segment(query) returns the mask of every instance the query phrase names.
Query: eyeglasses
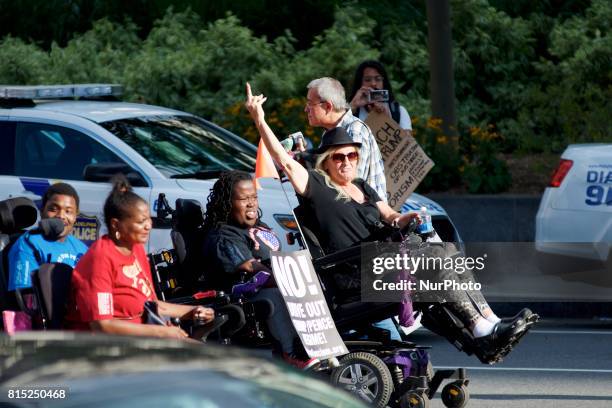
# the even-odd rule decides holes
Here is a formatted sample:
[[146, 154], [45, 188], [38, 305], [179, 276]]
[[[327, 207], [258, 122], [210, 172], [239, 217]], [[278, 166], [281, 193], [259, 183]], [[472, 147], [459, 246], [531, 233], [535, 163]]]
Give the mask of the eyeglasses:
[[313, 102], [307, 101], [306, 106], [311, 108], [318, 105], [325, 103], [325, 101], [315, 102], [317, 103]]
[[345, 158], [349, 158], [347, 159], [352, 162], [358, 160], [359, 156], [359, 152], [351, 152], [347, 154], [337, 153], [335, 153], [331, 155], [332, 160], [337, 163], [341, 163], [344, 162]]
[[364, 82], [373, 82], [371, 81], [378, 82], [382, 82], [384, 78], [383, 76], [379, 75], [375, 76], [364, 76], [363, 79]]

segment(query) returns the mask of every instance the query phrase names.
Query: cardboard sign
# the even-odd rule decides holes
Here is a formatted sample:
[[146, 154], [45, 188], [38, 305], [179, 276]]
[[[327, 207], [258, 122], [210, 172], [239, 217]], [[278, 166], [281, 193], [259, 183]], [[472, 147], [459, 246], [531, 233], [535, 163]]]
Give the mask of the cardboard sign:
[[412, 193], [434, 165], [433, 161], [429, 158], [413, 137], [409, 135], [407, 131], [401, 128], [393, 119], [382, 113], [371, 112], [365, 122], [371, 129], [376, 139], [383, 158], [386, 179], [388, 204], [398, 212], [408, 196]]
[[293, 252], [271, 252], [271, 261], [273, 273], [278, 287], [284, 299], [293, 324], [308, 355], [312, 358], [325, 359], [349, 353], [337, 330], [322, 291], [319, 281], [312, 264], [309, 252], [305, 250]]

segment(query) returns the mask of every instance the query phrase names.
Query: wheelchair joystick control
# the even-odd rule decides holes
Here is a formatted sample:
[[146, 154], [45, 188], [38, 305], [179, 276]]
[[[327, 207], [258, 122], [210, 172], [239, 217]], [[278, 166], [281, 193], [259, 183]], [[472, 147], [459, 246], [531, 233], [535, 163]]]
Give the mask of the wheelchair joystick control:
[[418, 220], [416, 218], [412, 218], [409, 222], [407, 226], [405, 228], [406, 233], [410, 234], [415, 232], [419, 226]]
[[[208, 322], [204, 319], [200, 317], [194, 317], [192, 321], [193, 326], [194, 328], [198, 328], [206, 325], [210, 323], [211, 322]], [[216, 315], [215, 317], [217, 317]]]

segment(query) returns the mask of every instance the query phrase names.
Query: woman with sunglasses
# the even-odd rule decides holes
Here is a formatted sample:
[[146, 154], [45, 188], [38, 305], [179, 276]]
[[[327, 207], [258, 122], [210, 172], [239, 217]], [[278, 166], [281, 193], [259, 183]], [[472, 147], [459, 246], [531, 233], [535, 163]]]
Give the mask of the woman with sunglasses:
[[[399, 214], [380, 198], [376, 191], [361, 179], [355, 179], [359, 156], [358, 152], [360, 144], [353, 141], [343, 128], [337, 128], [326, 132], [320, 145], [314, 170], [309, 171], [287, 154], [285, 150], [265, 121], [265, 115], [262, 104], [267, 100], [263, 95], [252, 95], [250, 85], [246, 83], [246, 105], [261, 137], [275, 162], [281, 167], [291, 182], [306, 209], [307, 215], [318, 222], [320, 244], [327, 254], [356, 245], [368, 239], [381, 221], [400, 228], [404, 227], [418, 215], [411, 213]], [[502, 320], [497, 317], [479, 291], [453, 291], [444, 295], [448, 306], [471, 331], [486, 355], [495, 355], [502, 350], [507, 349], [508, 344], [526, 329], [526, 314], [532, 312], [525, 310], [513, 318]], [[360, 276], [355, 276], [353, 280], [360, 281]]]
[[361, 179], [356, 179], [360, 143], [355, 143], [343, 128], [335, 128], [326, 132], [319, 148], [315, 151], [318, 155], [314, 170], [309, 171], [291, 157], [285, 150], [265, 121], [265, 114], [262, 106], [266, 99], [263, 95], [252, 95], [250, 86], [247, 82], [246, 87], [247, 99], [245, 105], [255, 123], [259, 133], [274, 160], [285, 172], [303, 203], [319, 222], [323, 250], [330, 253], [359, 243], [371, 235], [372, 226], [381, 221], [400, 227], [405, 227], [416, 214], [412, 213], [400, 214], [392, 209], [388, 204], [381, 199], [374, 189]]

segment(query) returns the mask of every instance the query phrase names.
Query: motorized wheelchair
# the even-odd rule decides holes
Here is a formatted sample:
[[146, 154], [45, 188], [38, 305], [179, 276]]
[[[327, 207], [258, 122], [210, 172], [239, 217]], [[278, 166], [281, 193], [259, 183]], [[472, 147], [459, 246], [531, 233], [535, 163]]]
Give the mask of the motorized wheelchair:
[[[313, 256], [313, 263], [318, 270], [327, 270], [340, 264], [346, 267], [356, 269], [358, 273], [363, 259], [361, 255], [365, 250], [376, 255], [384, 250], [378, 248], [379, 244], [393, 242], [402, 243], [405, 251], [415, 251], [410, 255], [416, 257], [426, 254], [426, 249], [436, 247], [433, 251], [427, 253], [437, 256], [451, 256], [448, 252], [454, 252], [453, 256], [461, 255], [454, 244], [439, 242], [431, 243], [427, 241], [428, 236], [421, 236], [415, 232], [417, 223], [415, 219], [401, 231], [386, 225], [379, 223], [368, 240], [360, 245], [342, 250], [330, 255], [325, 255], [317, 238], [318, 225], [316, 221], [309, 219], [307, 213], [299, 206], [294, 211], [299, 222], [303, 238]], [[526, 321], [526, 329], [512, 338], [504, 348], [493, 353], [487, 353], [481, 349], [470, 331], [452, 311], [444, 301], [437, 301], [429, 297], [414, 304], [415, 308], [421, 315], [421, 324], [431, 331], [445, 338], [459, 350], [469, 355], [475, 355], [483, 364], [493, 364], [501, 361], [512, 349], [526, 333], [528, 329], [539, 320], [539, 316], [535, 314], [530, 314]], [[327, 278], [328, 292], [337, 293], [345, 292], [336, 288], [332, 279]], [[347, 302], [340, 298], [331, 301], [341, 304]], [[400, 244], [394, 250], [399, 250]]]
[[157, 218], [172, 217], [172, 228], [170, 232], [173, 248], [160, 251], [149, 256], [155, 288], [159, 298], [173, 303], [192, 304], [207, 304], [215, 308], [217, 316], [225, 318], [224, 324], [217, 327], [211, 334], [211, 340], [224, 344], [233, 344], [254, 346], [267, 345], [270, 337], [266, 335], [264, 322], [274, 311], [274, 305], [269, 301], [262, 300], [255, 302], [251, 302], [241, 296], [233, 296], [209, 285], [202, 274], [194, 272], [205, 270], [206, 261], [202, 256], [202, 249], [204, 238], [202, 227], [204, 216], [200, 203], [196, 200], [176, 199], [175, 208], [171, 208], [163, 193], [158, 196]]
[[[387, 303], [364, 303], [348, 299], [339, 304], [330, 284], [322, 279], [335, 323], [350, 353], [339, 358], [339, 366], [324, 365], [322, 369], [332, 382], [376, 406], [425, 407], [437, 391], [443, 381], [447, 379], [453, 380], [442, 389], [442, 399], [447, 407], [464, 407], [469, 398], [467, 387], [469, 382], [464, 369], [433, 371], [426, 346], [420, 346], [406, 340], [391, 340], [389, 331], [377, 328], [372, 324], [397, 314], [398, 305]], [[170, 301], [188, 302], [198, 297], [198, 293], [214, 290], [206, 285], [206, 274], [215, 271], [206, 271], [205, 261], [197, 254], [201, 252], [203, 214], [199, 202], [189, 200], [177, 200], [174, 211], [161, 196], [158, 200], [158, 215], [173, 214], [172, 236], [174, 249], [151, 256], [154, 279], [158, 280], [159, 289], [164, 292], [162, 296]], [[260, 345], [265, 339], [265, 325], [261, 324], [262, 314], [253, 313], [249, 302], [243, 298], [217, 293], [217, 299], [221, 304], [235, 306], [241, 309], [239, 324], [233, 324], [234, 331], [230, 335], [220, 327], [219, 339], [226, 343], [248, 344], [250, 340]], [[304, 239], [313, 256], [313, 264], [320, 277], [325, 274], [325, 270], [359, 257], [359, 248], [325, 256], [311, 231], [303, 227]], [[188, 289], [184, 287], [195, 282], [195, 286]], [[191, 291], [192, 295], [185, 296]]]

